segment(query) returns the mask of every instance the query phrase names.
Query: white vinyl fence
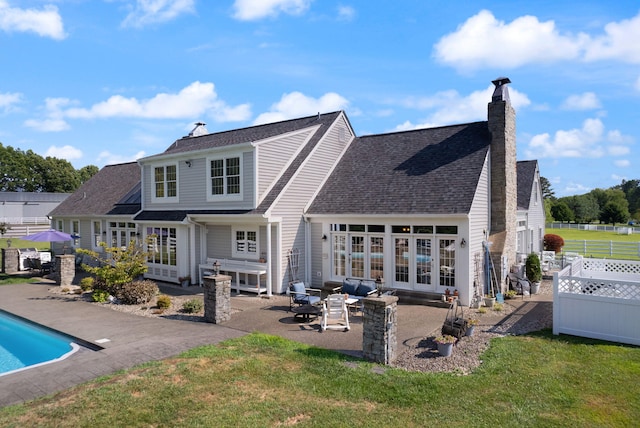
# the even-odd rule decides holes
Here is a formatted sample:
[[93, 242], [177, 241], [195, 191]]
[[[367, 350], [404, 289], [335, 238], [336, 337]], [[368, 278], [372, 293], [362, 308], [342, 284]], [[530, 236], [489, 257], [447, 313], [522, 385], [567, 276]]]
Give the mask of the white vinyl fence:
[[620, 260], [609, 260], [578, 258], [554, 275], [553, 326], [553, 333], [557, 335], [561, 333], [636, 345], [640, 345], [640, 266], [640, 262]]

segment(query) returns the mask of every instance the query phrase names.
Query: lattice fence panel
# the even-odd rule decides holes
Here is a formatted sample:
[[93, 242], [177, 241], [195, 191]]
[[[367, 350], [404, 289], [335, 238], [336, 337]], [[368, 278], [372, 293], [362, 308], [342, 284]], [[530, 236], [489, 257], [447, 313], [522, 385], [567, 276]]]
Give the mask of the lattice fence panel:
[[628, 274], [640, 275], [640, 262], [617, 260], [593, 259], [584, 259], [583, 264], [584, 269], [591, 271], [608, 272]]

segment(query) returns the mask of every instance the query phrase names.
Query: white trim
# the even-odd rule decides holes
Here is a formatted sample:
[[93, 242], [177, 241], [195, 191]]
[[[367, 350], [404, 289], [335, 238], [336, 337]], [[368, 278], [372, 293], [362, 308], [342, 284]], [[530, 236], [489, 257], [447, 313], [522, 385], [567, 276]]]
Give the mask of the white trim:
[[[175, 162], [150, 164], [151, 186], [150, 190], [152, 203], [179, 203], [179, 165], [177, 161]], [[176, 182], [176, 196], [166, 196], [168, 192], [167, 185], [167, 176], [166, 171], [169, 166], [175, 166]], [[165, 196], [159, 197], [156, 194], [155, 168], [163, 167], [163, 183]]]
[[[243, 165], [244, 161], [244, 153], [235, 151], [234, 152], [226, 153], [219, 156], [208, 156], [205, 158], [206, 180], [206, 202], [243, 201], [244, 187], [243, 183], [244, 179], [244, 169]], [[227, 160], [237, 158], [239, 163], [239, 194], [227, 194], [227, 181], [226, 166]], [[223, 177], [224, 183], [224, 194], [220, 195], [212, 195], [211, 169], [210, 163], [215, 160], [223, 160], [223, 165], [224, 173]]]

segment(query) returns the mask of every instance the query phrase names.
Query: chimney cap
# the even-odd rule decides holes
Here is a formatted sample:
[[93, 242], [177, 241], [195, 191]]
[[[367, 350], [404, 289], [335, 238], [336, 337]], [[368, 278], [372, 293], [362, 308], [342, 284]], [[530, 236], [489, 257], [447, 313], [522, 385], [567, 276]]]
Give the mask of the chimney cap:
[[205, 126], [206, 124], [202, 122], [197, 122], [196, 121], [195, 126], [188, 136], [191, 137], [195, 137], [208, 134], [209, 133]]
[[497, 101], [505, 101], [509, 102], [510, 101], [508, 89], [506, 85], [512, 82], [510, 80], [508, 77], [499, 77], [491, 82], [495, 85], [495, 89], [492, 96], [492, 102]]

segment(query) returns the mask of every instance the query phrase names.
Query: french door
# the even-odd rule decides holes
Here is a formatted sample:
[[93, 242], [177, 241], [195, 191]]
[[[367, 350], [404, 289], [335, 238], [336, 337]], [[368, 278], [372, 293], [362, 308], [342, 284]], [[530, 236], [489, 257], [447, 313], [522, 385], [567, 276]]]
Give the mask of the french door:
[[435, 282], [432, 273], [434, 261], [432, 251], [432, 238], [412, 237], [404, 236], [394, 238], [394, 261], [395, 285], [405, 288], [421, 291], [431, 291], [435, 290]]
[[348, 277], [368, 279], [384, 278], [384, 237], [380, 236], [361, 234], [337, 234], [333, 236], [333, 272], [334, 276], [344, 278]]

